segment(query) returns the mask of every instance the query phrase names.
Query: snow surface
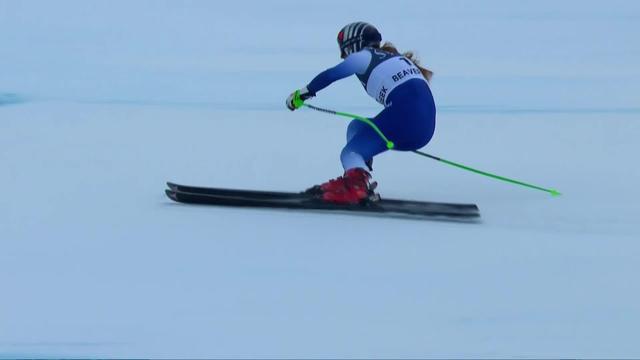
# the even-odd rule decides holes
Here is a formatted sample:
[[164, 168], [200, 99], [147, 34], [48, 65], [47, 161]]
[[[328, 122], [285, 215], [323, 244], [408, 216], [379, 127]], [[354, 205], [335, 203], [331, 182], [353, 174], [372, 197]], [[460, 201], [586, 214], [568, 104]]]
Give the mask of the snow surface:
[[[640, 226], [638, 155], [640, 151], [640, 2], [538, 1], [529, 3], [505, 1], [369, 2], [58, 1], [54, 2], [0, 0], [0, 186], [6, 191], [0, 199], [0, 357], [160, 357], [164, 358], [261, 357], [521, 357], [640, 358]], [[298, 190], [339, 174], [346, 120], [306, 110], [291, 113], [283, 108], [287, 94], [339, 60], [334, 37], [340, 26], [359, 19], [372, 22], [402, 49], [415, 49], [436, 74], [432, 85], [439, 111], [436, 138], [423, 150], [445, 158], [562, 191], [558, 198], [475, 175], [411, 154], [391, 152], [376, 158], [374, 175], [384, 196], [410, 199], [478, 203], [483, 222], [470, 224], [178, 205], [163, 196], [164, 182], [274, 190]], [[371, 116], [379, 109], [352, 78], [322, 92], [312, 103]]]

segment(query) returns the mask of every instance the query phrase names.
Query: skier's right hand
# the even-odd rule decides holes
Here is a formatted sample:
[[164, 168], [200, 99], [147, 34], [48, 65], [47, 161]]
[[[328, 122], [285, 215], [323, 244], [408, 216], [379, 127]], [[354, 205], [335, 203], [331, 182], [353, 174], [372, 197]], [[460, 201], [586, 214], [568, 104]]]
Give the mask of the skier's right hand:
[[293, 111], [299, 108], [303, 105], [304, 101], [314, 96], [309, 92], [306, 87], [299, 90], [297, 90], [290, 94], [286, 101], [286, 105], [289, 110]]

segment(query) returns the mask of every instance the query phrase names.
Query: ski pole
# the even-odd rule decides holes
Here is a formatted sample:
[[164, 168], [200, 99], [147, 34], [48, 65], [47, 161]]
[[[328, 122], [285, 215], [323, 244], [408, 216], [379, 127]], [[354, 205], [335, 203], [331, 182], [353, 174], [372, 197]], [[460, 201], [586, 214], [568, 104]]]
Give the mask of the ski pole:
[[374, 123], [368, 118], [353, 114], [346, 113], [322, 108], [307, 104], [303, 104], [303, 106], [307, 107], [314, 110], [331, 114], [346, 117], [353, 118], [366, 123], [382, 138], [386, 145], [389, 150], [394, 149], [394, 143], [390, 141]]
[[416, 150], [411, 151], [419, 155], [433, 159], [446, 164], [482, 175], [492, 178], [515, 184], [530, 188], [535, 189], [549, 193], [553, 196], [561, 195], [561, 193], [554, 189], [549, 189], [538, 186], [531, 184], [497, 175], [486, 172], [476, 169], [435, 156]]
[[[550, 189], [527, 183], [517, 180], [501, 176], [483, 171], [435, 156], [416, 150], [411, 152], [452, 166], [465, 170], [506, 182], [546, 192], [554, 196], [562, 195], [561, 193], [554, 189]], [[390, 150], [394, 148], [394, 143], [388, 139], [376, 125], [368, 118], [343, 112], [340, 112], [311, 105], [305, 104], [302, 100], [298, 98], [299, 102], [293, 101], [297, 108], [303, 106], [318, 111], [335, 115], [353, 118], [364, 122], [373, 128], [373, 129], [382, 139]]]

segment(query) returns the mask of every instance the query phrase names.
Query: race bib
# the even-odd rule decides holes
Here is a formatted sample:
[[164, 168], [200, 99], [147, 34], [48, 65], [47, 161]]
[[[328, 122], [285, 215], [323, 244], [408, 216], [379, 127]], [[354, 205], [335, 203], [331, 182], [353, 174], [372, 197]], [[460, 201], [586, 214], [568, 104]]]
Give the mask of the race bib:
[[382, 62], [372, 70], [367, 83], [366, 92], [378, 102], [385, 106], [388, 94], [398, 86], [411, 79], [421, 79], [426, 81], [419, 68], [410, 60], [403, 56], [397, 56]]

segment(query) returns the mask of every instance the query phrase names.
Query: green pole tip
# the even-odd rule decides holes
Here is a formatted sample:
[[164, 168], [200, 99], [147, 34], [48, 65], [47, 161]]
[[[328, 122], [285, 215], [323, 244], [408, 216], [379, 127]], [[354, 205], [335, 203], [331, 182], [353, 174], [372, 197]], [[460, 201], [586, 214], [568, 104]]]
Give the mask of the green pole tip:
[[562, 194], [556, 190], [551, 190], [550, 193], [553, 196], [559, 196]]
[[395, 145], [394, 144], [393, 142], [389, 141], [388, 140], [386, 145], [388, 149], [393, 149]]

